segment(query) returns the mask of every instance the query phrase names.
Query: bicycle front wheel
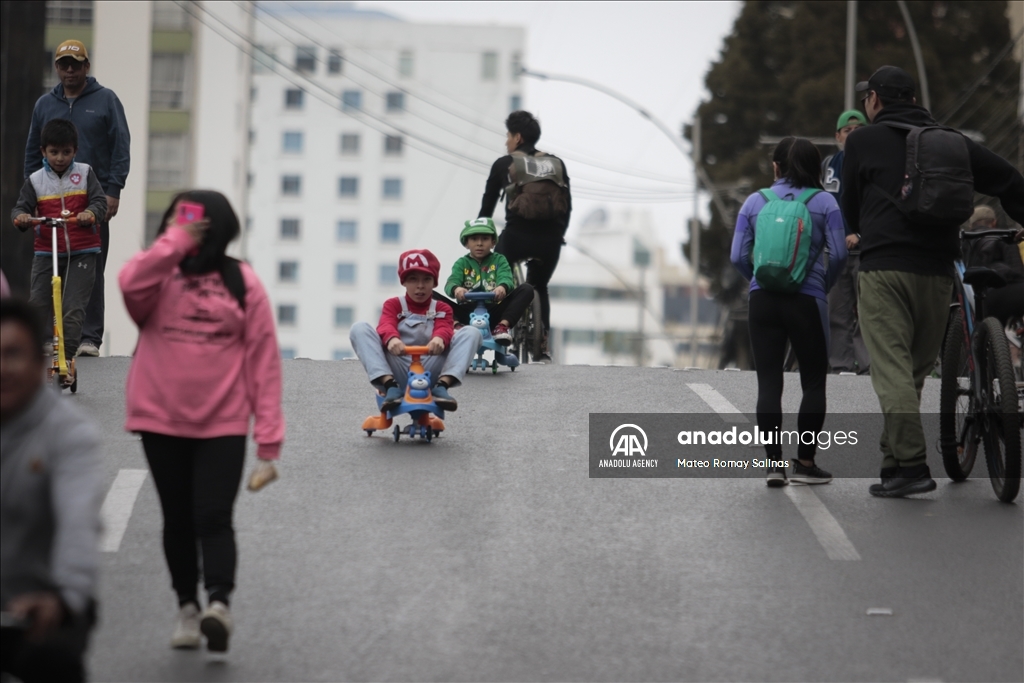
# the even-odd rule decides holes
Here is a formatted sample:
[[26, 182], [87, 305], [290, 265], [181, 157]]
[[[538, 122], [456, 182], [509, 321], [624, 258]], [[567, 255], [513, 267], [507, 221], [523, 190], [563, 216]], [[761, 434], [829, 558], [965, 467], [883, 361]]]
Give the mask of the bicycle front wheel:
[[979, 435], [975, 413], [975, 403], [971, 383], [969, 356], [970, 346], [966, 343], [962, 309], [956, 309], [951, 313], [946, 333], [946, 341], [941, 363], [940, 406], [940, 445], [945, 471], [952, 480], [959, 482], [966, 480], [975, 464], [979, 440]]
[[996, 318], [986, 318], [979, 327], [979, 349], [983, 350], [984, 364], [982, 369], [984, 405], [985, 434], [984, 438], [986, 457], [991, 482], [998, 499], [1004, 502], [1012, 502], [1019, 492], [1021, 471], [1021, 449], [1020, 414], [1017, 408], [1016, 383], [1002, 326]]

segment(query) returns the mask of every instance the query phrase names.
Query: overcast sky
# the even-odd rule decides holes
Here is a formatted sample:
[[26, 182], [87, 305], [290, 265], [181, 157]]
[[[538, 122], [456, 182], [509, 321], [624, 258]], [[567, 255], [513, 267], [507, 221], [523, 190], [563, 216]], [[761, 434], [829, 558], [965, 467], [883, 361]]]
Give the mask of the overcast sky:
[[[677, 134], [707, 93], [702, 82], [711, 62], [716, 59], [740, 9], [741, 2], [405, 2], [369, 1], [355, 3], [362, 8], [383, 10], [406, 20], [420, 22], [518, 25], [526, 28], [527, 42], [523, 64], [528, 68], [598, 81], [642, 105]], [[693, 171], [691, 162], [655, 126], [628, 107], [606, 95], [572, 84], [528, 79], [524, 89], [524, 105], [541, 120], [543, 131], [540, 148], [563, 155], [578, 192], [574, 192], [573, 231], [592, 210], [601, 205], [617, 208], [627, 204], [651, 211], [668, 254], [677, 255], [685, 233], [684, 223], [693, 215]], [[667, 202], [640, 202], [635, 199], [604, 201], [593, 199], [594, 189], [582, 197], [587, 180], [612, 181], [632, 197], [645, 197], [652, 190], [672, 192], [677, 197]], [[625, 177], [582, 162], [627, 171], [637, 177]], [[640, 176], [654, 176], [675, 182], [666, 183]], [[706, 216], [706, 198], [701, 199], [701, 214]]]

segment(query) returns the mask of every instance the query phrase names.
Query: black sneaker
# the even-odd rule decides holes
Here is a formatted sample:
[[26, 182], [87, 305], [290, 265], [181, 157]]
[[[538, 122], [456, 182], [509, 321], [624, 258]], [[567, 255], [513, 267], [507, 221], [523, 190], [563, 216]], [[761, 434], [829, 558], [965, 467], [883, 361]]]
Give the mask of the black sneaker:
[[831, 473], [823, 470], [812, 462], [811, 466], [805, 466], [798, 460], [794, 459], [792, 462], [793, 473], [790, 478], [793, 483], [808, 484], [825, 484], [831, 482], [833, 478]]
[[782, 487], [788, 484], [785, 468], [779, 467], [767, 469], [766, 485], [770, 487]]
[[[881, 483], [870, 485], [869, 490], [870, 494], [877, 497], [900, 498], [910, 495], [929, 492], [936, 489], [937, 485], [930, 475], [930, 470], [926, 464], [909, 467], [884, 468]], [[891, 471], [891, 477], [885, 477], [885, 470]]]

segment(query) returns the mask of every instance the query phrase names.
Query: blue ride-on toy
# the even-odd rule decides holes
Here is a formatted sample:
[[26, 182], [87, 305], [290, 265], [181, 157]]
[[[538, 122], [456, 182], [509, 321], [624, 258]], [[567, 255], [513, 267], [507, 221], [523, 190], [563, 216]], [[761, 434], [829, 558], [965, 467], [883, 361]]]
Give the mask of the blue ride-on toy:
[[[470, 365], [470, 370], [485, 370], [490, 366], [493, 374], [497, 373], [500, 365], [504, 365], [514, 372], [516, 367], [520, 365], [519, 359], [514, 354], [507, 352], [507, 347], [495, 341], [491, 335], [490, 316], [485, 303], [494, 299], [494, 292], [468, 292], [464, 295], [466, 300], [476, 301], [476, 308], [470, 315], [470, 325], [480, 331], [482, 342], [477, 352], [477, 357], [473, 359]], [[494, 352], [494, 360], [489, 363], [484, 357], [484, 353], [489, 350]]]
[[412, 357], [405, 394], [400, 405], [389, 412], [381, 409], [384, 397], [378, 394], [376, 400], [380, 414], [367, 417], [362, 427], [369, 437], [377, 430], [385, 430], [392, 426], [392, 420], [400, 415], [407, 414], [412, 418], [412, 422], [403, 429], [398, 425], [394, 425], [392, 432], [394, 440], [398, 442], [403, 432], [411, 438], [419, 437], [429, 442], [444, 430], [444, 412], [436, 405], [431, 392], [430, 373], [425, 370], [420, 360], [420, 355], [426, 355], [428, 351], [427, 346], [406, 346], [406, 353]]

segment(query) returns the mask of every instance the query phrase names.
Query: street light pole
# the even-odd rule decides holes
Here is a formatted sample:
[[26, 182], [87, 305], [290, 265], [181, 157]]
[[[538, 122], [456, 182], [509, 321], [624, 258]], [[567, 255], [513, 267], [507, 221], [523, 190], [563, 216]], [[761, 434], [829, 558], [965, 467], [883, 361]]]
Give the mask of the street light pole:
[[910, 39], [917, 67], [920, 84], [920, 89], [922, 97], [922, 103], [925, 109], [931, 110], [930, 99], [927, 76], [920, 46], [914, 25], [907, 6], [905, 0], [897, 0], [897, 4], [903, 17]]
[[844, 110], [850, 110], [854, 108], [855, 67], [857, 26], [857, 0], [847, 0], [847, 22], [846, 55], [845, 89]]
[[[697, 367], [698, 355], [698, 329], [699, 319], [698, 314], [699, 296], [700, 233], [699, 235], [700, 224], [698, 215], [700, 182], [699, 178], [695, 177], [694, 208], [690, 232], [691, 247], [690, 258], [692, 274], [690, 298], [691, 346], [691, 366]], [[695, 169], [701, 167], [701, 119], [698, 106], [691, 132], [692, 156]]]

